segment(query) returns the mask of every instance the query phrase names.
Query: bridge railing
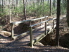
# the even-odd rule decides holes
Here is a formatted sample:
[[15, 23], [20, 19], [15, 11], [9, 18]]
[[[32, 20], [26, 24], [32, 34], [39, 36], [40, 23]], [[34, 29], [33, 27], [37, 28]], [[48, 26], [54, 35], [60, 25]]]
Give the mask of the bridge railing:
[[[17, 25], [21, 23], [30, 22], [30, 26], [31, 24], [31, 22], [34, 21], [40, 20], [41, 22], [41, 19], [48, 18], [48, 16], [44, 16], [44, 17], [37, 18], [37, 19], [26, 20], [14, 22], [11, 22], [11, 38], [14, 39], [14, 25]], [[24, 32], [24, 34], [25, 34], [25, 33]]]
[[[53, 29], [54, 27], [54, 21], [56, 18], [48, 19], [48, 16], [43, 17], [39, 18], [28, 20], [26, 20], [14, 22], [11, 23], [11, 30], [12, 28], [11, 34], [11, 38], [15, 39], [14, 38], [14, 25], [26, 22], [30, 22], [29, 30], [30, 29], [28, 32], [30, 32], [30, 44], [32, 48], [33, 46], [33, 41], [32, 34], [33, 28], [32, 27], [39, 25], [43, 23], [45, 23], [45, 35], [47, 35], [47, 25], [48, 21], [49, 21], [53, 20]], [[32, 20], [33, 21], [36, 21], [39, 20], [42, 22], [36, 23], [38, 24], [31, 25]], [[46, 20], [45, 21], [41, 21], [41, 20], [45, 18]], [[25, 33], [24, 32], [24, 34], [25, 34]], [[18, 34], [18, 36], [19, 36], [19, 35]]]
[[[47, 35], [47, 25], [48, 21], [49, 21], [53, 20], [53, 30], [54, 28], [54, 21], [56, 18], [51, 18], [53, 19], [48, 19], [39, 23], [32, 25], [30, 25], [30, 43], [32, 48], [33, 46], [33, 42], [34, 44], [32, 36], [33, 32], [32, 33], [33, 28], [31, 27], [37, 26], [37, 25], [45, 23], [45, 35]], [[36, 18], [36, 20], [37, 20], [37, 19]], [[33, 21], [33, 20], [32, 19], [32, 21]]]

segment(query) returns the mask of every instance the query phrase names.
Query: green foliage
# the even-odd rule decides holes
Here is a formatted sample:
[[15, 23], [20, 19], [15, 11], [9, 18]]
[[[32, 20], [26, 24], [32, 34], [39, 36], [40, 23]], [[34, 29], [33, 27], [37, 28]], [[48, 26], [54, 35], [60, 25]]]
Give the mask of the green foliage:
[[66, 14], [67, 4], [67, 0], [61, 0], [61, 14]]
[[2, 7], [0, 4], [1, 9], [0, 7], [0, 17], [1, 17], [5, 16], [9, 14], [9, 9], [7, 7], [3, 8]]
[[3, 10], [2, 12], [2, 8], [0, 8], [0, 17], [2, 17], [6, 15], [6, 14]]
[[42, 3], [40, 3], [40, 6], [37, 2], [36, 5], [34, 2], [33, 4], [28, 6], [26, 9], [27, 9], [27, 13], [30, 14], [37, 16], [39, 16], [48, 15], [50, 10], [49, 8], [49, 4], [46, 2]]
[[57, 10], [56, 12], [57, 8], [53, 7], [52, 9], [52, 13], [53, 15], [56, 14]]
[[23, 5], [21, 5], [16, 7], [15, 8], [14, 10], [13, 8], [13, 13], [23, 13]]
[[[40, 17], [40, 16], [45, 16], [50, 14], [50, 4], [47, 1], [41, 2], [38, 3], [37, 1], [36, 3], [32, 3], [32, 4], [27, 4], [25, 6], [26, 7], [26, 14], [30, 16], [37, 16], [37, 17]], [[20, 1], [19, 6], [18, 5], [16, 6], [15, 4], [13, 7], [12, 5], [9, 7], [7, 6], [5, 8], [3, 8], [4, 11], [2, 12], [2, 8], [0, 8], [0, 16], [5, 16], [5, 15], [9, 15], [10, 14], [10, 9], [12, 11], [11, 14], [16, 15], [16, 12], [17, 14], [22, 14], [23, 15], [23, 9], [25, 8], [23, 7], [23, 3]], [[66, 0], [63, 1], [63, 0], [62, 0], [62, 2], [61, 2], [61, 13], [64, 14], [66, 13]], [[56, 13], [56, 9], [58, 8], [56, 6], [55, 4], [56, 4], [56, 0], [53, 0], [53, 6], [52, 6], [52, 14], [55, 14]], [[10, 7], [12, 7], [10, 8]], [[1, 7], [1, 6], [0, 6]]]
[[6, 16], [5, 15], [5, 13], [3, 11], [1, 14], [0, 12], [0, 17]]

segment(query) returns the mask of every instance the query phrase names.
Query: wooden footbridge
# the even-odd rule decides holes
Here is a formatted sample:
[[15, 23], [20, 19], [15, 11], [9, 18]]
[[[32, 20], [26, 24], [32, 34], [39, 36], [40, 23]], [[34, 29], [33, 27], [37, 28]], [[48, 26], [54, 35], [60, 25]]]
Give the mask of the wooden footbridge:
[[[17, 37], [22, 36], [29, 35], [28, 39], [25, 40], [27, 40], [31, 41], [30, 42], [30, 46], [33, 47], [33, 45], [37, 42], [38, 42], [42, 39], [47, 35], [52, 32], [53, 32], [53, 31], [56, 26], [56, 18], [52, 17], [54, 18], [50, 18], [47, 16], [43, 16], [45, 17], [35, 18], [37, 19], [26, 20], [14, 22], [11, 23], [12, 28], [10, 29], [12, 29], [11, 34], [11, 38], [14, 39], [19, 38]], [[26, 23], [24, 22], [29, 22], [30, 24], [28, 28], [29, 28], [29, 31], [23, 33], [19, 35], [15, 35], [14, 32], [14, 25], [16, 25], [22, 23]], [[39, 23], [32, 25], [31, 23], [34, 21], [38, 21], [39, 19], [40, 21]], [[37, 28], [33, 29], [34, 26], [38, 26], [36, 25], [40, 25], [40, 27], [35, 27]], [[44, 19], [46, 20], [42, 21], [40, 20]], [[37, 31], [34, 30], [38, 29], [37, 30]], [[62, 19], [62, 18], [61, 17], [61, 19]], [[30, 39], [31, 40], [29, 40], [29, 39]]]

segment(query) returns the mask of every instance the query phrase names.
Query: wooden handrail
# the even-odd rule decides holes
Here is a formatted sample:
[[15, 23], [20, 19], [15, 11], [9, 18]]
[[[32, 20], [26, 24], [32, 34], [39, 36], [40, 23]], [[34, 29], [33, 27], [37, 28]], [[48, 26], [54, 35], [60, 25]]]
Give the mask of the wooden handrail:
[[49, 16], [44, 16], [46, 17], [35, 18], [37, 19], [26, 20], [14, 22], [11, 22], [11, 24], [18, 24], [26, 22], [34, 21], [46, 18], [47, 17]]
[[32, 27], [43, 23], [53, 20], [55, 20], [55, 18], [51, 19], [49, 19], [45, 21], [32, 25], [29, 26]]
[[11, 22], [11, 24], [18, 24], [31, 21], [32, 20], [23, 20], [23, 21]]
[[34, 19], [31, 19], [31, 21], [34, 21], [42, 19], [49, 17], [47, 16], [38, 18]]

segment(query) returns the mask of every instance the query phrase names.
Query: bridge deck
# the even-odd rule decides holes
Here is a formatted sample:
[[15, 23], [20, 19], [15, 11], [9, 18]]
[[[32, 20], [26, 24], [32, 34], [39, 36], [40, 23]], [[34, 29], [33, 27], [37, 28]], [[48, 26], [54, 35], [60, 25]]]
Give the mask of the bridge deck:
[[[44, 33], [45, 28], [43, 27], [39, 27], [41, 28], [38, 28], [32, 31], [32, 35], [33, 39], [34, 39], [43, 33]], [[30, 41], [30, 33], [23, 35], [24, 38], [26, 42], [26, 40], [29, 41]], [[19, 36], [18, 39], [22, 37], [22, 36]], [[15, 36], [17, 36], [16, 34]], [[25, 39], [25, 38], [26, 38], [27, 39]]]

